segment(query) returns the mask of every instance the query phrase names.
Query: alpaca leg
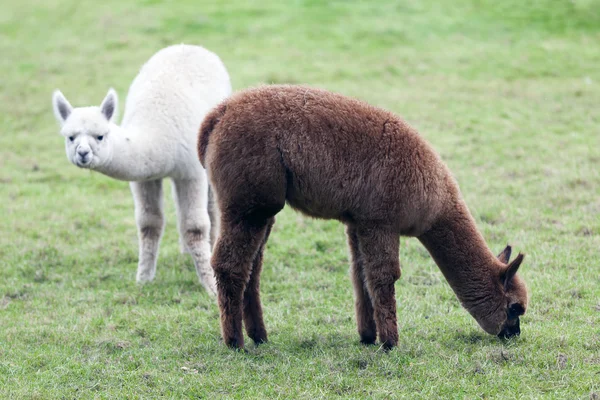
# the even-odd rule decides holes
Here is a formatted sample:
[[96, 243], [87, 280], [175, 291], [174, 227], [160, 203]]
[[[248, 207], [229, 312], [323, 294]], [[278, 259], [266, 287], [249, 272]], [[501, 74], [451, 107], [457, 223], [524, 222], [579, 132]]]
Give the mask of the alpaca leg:
[[218, 236], [220, 224], [220, 219], [219, 214], [218, 205], [216, 200], [214, 191], [209, 184], [208, 193], [208, 211], [211, 225], [210, 236], [211, 245], [214, 247]]
[[364, 258], [364, 273], [373, 304], [375, 319], [380, 341], [386, 350], [396, 346], [398, 341], [398, 332], [396, 314], [396, 305], [394, 283], [400, 276], [400, 268], [398, 256], [399, 244], [399, 235], [393, 233], [380, 231], [372, 229], [358, 229], [357, 234], [360, 252]]
[[155, 180], [144, 182], [130, 182], [130, 187], [134, 198], [136, 223], [138, 227], [139, 249], [139, 260], [136, 280], [140, 283], [151, 281], [154, 279], [159, 245], [164, 227], [163, 205], [162, 192], [162, 180]]
[[[268, 227], [272, 224], [273, 218], [285, 205], [288, 177], [284, 166], [281, 161], [281, 153], [273, 146], [266, 148], [262, 145], [253, 142], [245, 146], [229, 141], [221, 141], [218, 147], [213, 150], [207, 166], [219, 206], [220, 220], [220, 227], [211, 262], [216, 276], [223, 340], [229, 347], [242, 348], [244, 344], [242, 321], [245, 308], [249, 316], [246, 320], [246, 328], [255, 332], [253, 339], [262, 339], [262, 333], [255, 329], [264, 329], [264, 324], [257, 324], [260, 308], [250, 300], [258, 300], [258, 285], [260, 269], [257, 269], [247, 297], [244, 290], [250, 282], [253, 263], [260, 265], [261, 258], [257, 258], [258, 249], [265, 240]], [[243, 307], [247, 298], [249, 307]]]
[[253, 261], [249, 279], [244, 293], [243, 308], [243, 318], [246, 331], [249, 337], [257, 344], [263, 343], [267, 342], [267, 333], [264, 325], [262, 309], [259, 290], [260, 286], [260, 275], [262, 268], [264, 248], [275, 220], [274, 216], [268, 220], [266, 230]]
[[188, 254], [189, 252], [183, 238], [183, 235], [180, 231], [179, 244], [179, 250], [181, 254]]
[[177, 200], [178, 199], [176, 189], [176, 184], [172, 181], [173, 183], [171, 187], [172, 189], [172, 196], [175, 201], [175, 205], [177, 217], [176, 223], [177, 229], [179, 233], [179, 249], [181, 254], [188, 254], [189, 252], [187, 246], [185, 242], [185, 232], [183, 229], [181, 222], [182, 219], [181, 214], [180, 207]]
[[359, 242], [355, 225], [347, 225], [347, 234], [351, 257], [351, 275], [354, 287], [355, 297], [355, 306], [358, 330], [361, 343], [366, 344], [374, 344], [376, 339], [377, 332], [372, 301], [366, 283], [366, 279], [364, 269], [364, 260], [359, 248]]
[[222, 219], [221, 231], [216, 243], [212, 260], [212, 264], [216, 275], [221, 322], [222, 335], [226, 344], [233, 348], [243, 348], [244, 342], [242, 326], [244, 299], [244, 292], [249, 280], [253, 261], [261, 244], [264, 241], [269, 219], [255, 220], [239, 220], [233, 222]]
[[214, 273], [210, 265], [211, 252], [209, 234], [210, 236], [210, 222], [207, 209], [207, 185], [206, 181], [196, 180], [173, 180], [175, 201], [178, 211], [180, 233], [186, 248], [191, 255], [193, 259], [198, 277], [201, 283], [210, 294], [216, 294], [216, 282], [214, 277]]

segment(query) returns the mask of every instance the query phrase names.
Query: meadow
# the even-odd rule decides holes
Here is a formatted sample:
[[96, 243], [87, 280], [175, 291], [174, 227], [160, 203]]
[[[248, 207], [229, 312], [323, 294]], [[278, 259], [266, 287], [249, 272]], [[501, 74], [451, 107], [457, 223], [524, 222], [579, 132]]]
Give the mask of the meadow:
[[[286, 1], [130, 1], [20, 0], [0, 4], [0, 398], [30, 399], [77, 398], [505, 398], [600, 399], [600, 0], [467, 0], [424, 2], [413, 0], [381, 2], [300, 0]], [[396, 286], [400, 340], [397, 348], [387, 354], [376, 346], [360, 346], [355, 324], [353, 295], [343, 226], [337, 222], [308, 219], [286, 208], [279, 216], [266, 250], [261, 289], [269, 342], [245, 353], [228, 350], [221, 341], [217, 305], [198, 283], [190, 256], [180, 254], [169, 185], [165, 188], [167, 219], [155, 281], [142, 287], [135, 283], [138, 244], [129, 184], [74, 167], [67, 160], [51, 107], [51, 92], [59, 87], [75, 107], [100, 103], [110, 85], [119, 92], [122, 110], [128, 86], [141, 66], [158, 48], [182, 42], [202, 45], [222, 56], [236, 90], [265, 83], [305, 83], [356, 97], [404, 116], [433, 145], [454, 173], [477, 224], [493, 251], [500, 252], [507, 243], [527, 255], [519, 273], [527, 281], [531, 301], [518, 338], [503, 340], [485, 334], [461, 306], [428, 253], [415, 238], [402, 238], [400, 252], [402, 275]]]

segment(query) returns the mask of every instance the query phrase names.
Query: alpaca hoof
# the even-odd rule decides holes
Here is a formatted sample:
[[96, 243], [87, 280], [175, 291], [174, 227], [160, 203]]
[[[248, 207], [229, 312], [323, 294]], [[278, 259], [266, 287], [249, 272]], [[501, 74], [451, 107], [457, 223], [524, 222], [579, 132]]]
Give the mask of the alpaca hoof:
[[266, 332], [262, 331], [263, 332], [256, 332], [248, 335], [254, 342], [257, 346], [268, 342], [267, 336]]
[[382, 343], [381, 347], [384, 352], [388, 352], [392, 350], [393, 348], [397, 346], [397, 342], [392, 340], [387, 340], [383, 342]]
[[153, 275], [145, 274], [138, 274], [136, 277], [136, 282], [141, 285], [152, 282], [154, 278], [154, 276]]
[[235, 338], [230, 338], [226, 340], [226, 342], [227, 346], [232, 349], [238, 351], [247, 353], [247, 350], [244, 349], [244, 344], [243, 340], [239, 340]]
[[374, 345], [376, 341], [376, 335], [361, 335], [360, 342], [361, 344], [366, 345]]
[[244, 354], [248, 354], [250, 352], [247, 349], [243, 348], [234, 348], [233, 350], [236, 352]]

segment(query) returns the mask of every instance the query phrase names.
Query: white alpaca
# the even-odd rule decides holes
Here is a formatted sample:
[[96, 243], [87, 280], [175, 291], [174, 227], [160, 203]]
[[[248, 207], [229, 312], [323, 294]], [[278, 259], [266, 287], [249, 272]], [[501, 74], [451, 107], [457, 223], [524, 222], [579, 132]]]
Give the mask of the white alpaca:
[[[213, 295], [216, 290], [214, 275], [209, 262], [211, 249], [209, 236], [214, 240], [217, 231], [215, 214], [209, 216], [209, 190], [206, 174], [197, 157], [196, 144], [198, 129], [207, 112], [232, 92], [228, 74], [218, 56], [200, 46], [176, 45], [160, 50], [144, 65], [130, 87], [121, 127], [115, 124], [118, 100], [115, 90], [110, 89], [99, 107], [87, 107], [73, 108], [60, 91], [56, 90], [53, 95], [54, 114], [61, 126], [61, 133], [65, 138], [67, 158], [76, 166], [97, 171], [116, 179], [129, 181], [135, 204], [135, 215], [138, 228], [139, 246], [138, 282], [151, 281], [155, 275], [158, 249], [164, 226], [162, 195], [162, 178], [171, 178], [178, 217], [181, 247], [192, 255], [200, 282]], [[211, 233], [211, 217], [214, 221]]]

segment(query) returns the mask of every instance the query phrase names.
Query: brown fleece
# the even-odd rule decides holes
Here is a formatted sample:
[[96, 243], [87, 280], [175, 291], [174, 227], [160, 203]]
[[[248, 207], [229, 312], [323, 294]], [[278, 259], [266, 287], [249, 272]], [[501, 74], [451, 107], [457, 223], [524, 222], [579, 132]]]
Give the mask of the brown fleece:
[[267, 341], [258, 291], [263, 248], [275, 215], [288, 203], [295, 209], [314, 217], [338, 220], [346, 224], [352, 263], [352, 279], [355, 290], [357, 324], [362, 343], [373, 343], [377, 333], [385, 349], [395, 346], [398, 340], [394, 283], [400, 276], [398, 254], [400, 235], [418, 237], [431, 254], [461, 302], [487, 333], [509, 336], [519, 333], [518, 315], [523, 314], [527, 306], [527, 294], [524, 282], [515, 274], [522, 259], [521, 255], [508, 266], [510, 246], [497, 259], [489, 250], [461, 197], [457, 183], [432, 147], [409, 125], [394, 114], [359, 101], [322, 90], [300, 86], [272, 85], [238, 92], [211, 111], [201, 126], [198, 143], [199, 158], [209, 174], [221, 212], [221, 230], [212, 259], [218, 285], [222, 332], [227, 346], [243, 347], [242, 318], [249, 335], [256, 342]]
[[358, 329], [362, 344], [374, 344], [376, 339], [377, 331], [374, 316], [373, 304], [369, 290], [365, 282], [366, 282], [363, 257], [359, 247], [359, 241], [355, 227], [351, 225], [347, 225], [347, 234], [351, 257], [351, 271], [352, 279], [355, 291], [355, 306]]

